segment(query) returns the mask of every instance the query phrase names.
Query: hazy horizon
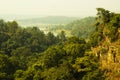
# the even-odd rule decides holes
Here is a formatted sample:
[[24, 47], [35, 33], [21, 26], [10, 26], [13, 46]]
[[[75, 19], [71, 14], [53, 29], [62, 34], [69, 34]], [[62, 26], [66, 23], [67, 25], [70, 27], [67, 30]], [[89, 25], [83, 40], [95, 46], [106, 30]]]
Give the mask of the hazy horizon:
[[95, 16], [97, 11], [96, 12], [96, 8], [100, 7], [104, 8], [113, 12], [115, 12], [119, 13], [120, 11], [120, 0], [0, 0], [0, 18], [3, 18], [8, 19], [6, 18], [14, 19], [31, 18], [37, 17], [52, 16], [59, 16], [76, 17], [80, 17]]

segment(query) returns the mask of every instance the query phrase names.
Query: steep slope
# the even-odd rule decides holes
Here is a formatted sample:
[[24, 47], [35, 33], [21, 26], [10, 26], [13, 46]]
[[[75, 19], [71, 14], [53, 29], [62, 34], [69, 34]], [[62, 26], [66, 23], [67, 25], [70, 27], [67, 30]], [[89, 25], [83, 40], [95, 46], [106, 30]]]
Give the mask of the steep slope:
[[90, 43], [94, 46], [90, 49], [97, 55], [95, 56], [98, 56], [100, 63], [100, 69], [106, 73], [104, 73], [106, 77], [106, 79], [104, 80], [119, 80], [120, 78], [120, 36], [119, 38], [120, 32], [119, 33], [120, 25], [120, 14], [117, 14], [110, 12], [109, 11], [102, 8], [98, 8], [97, 11], [98, 9], [97, 20], [96, 27], [96, 31], [92, 36], [91, 41], [92, 39], [93, 43]]

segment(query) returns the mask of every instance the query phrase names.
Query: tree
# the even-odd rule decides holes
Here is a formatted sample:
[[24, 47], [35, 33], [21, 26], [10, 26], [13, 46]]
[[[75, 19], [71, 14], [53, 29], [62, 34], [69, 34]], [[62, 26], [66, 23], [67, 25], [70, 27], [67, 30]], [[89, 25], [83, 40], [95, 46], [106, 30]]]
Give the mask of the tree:
[[6, 42], [10, 37], [10, 36], [4, 33], [0, 33], [0, 47], [2, 47], [2, 43], [3, 45], [5, 41]]
[[3, 80], [12, 80], [13, 78], [12, 74], [14, 73], [14, 68], [9, 59], [7, 55], [3, 54], [0, 54], [0, 63], [1, 61], [0, 66], [0, 79]]
[[32, 27], [34, 28], [31, 28], [29, 32], [31, 33], [31, 37], [30, 37], [29, 41], [31, 45], [30, 45], [32, 53], [33, 52], [41, 52], [45, 50], [46, 48], [46, 47], [45, 43], [46, 45], [45, 41], [46, 41], [44, 32], [39, 30], [40, 29], [36, 27]]
[[97, 18], [100, 23], [108, 23], [110, 20], [110, 11], [106, 10], [103, 8], [97, 8], [98, 13], [97, 14], [98, 18]]
[[78, 37], [72, 36], [74, 37], [69, 37], [66, 42], [69, 44], [72, 43], [85, 44], [86, 43], [85, 39], [81, 38], [79, 39]]
[[58, 36], [61, 41], [65, 41], [66, 39], [65, 33], [66, 32], [62, 31], [61, 32]]
[[[42, 79], [47, 80], [51, 80], [49, 79], [54, 80], [76, 80], [73, 75], [73, 71], [71, 66], [70, 65], [70, 64], [69, 64], [66, 63], [62, 64], [58, 67], [51, 67], [50, 69], [46, 70], [43, 72], [42, 71], [41, 77]], [[37, 80], [39, 80], [38, 78]]]
[[7, 32], [8, 28], [7, 30], [7, 26], [5, 22], [3, 21], [5, 20], [0, 20], [0, 33], [1, 33]]
[[9, 33], [14, 34], [18, 28], [19, 27], [17, 22], [15, 21], [11, 21], [13, 22], [7, 22], [8, 29]]
[[76, 57], [82, 57], [84, 55], [85, 51], [85, 45], [83, 44], [70, 44], [65, 46], [65, 50], [67, 55], [73, 57], [73, 61]]
[[56, 43], [56, 37], [52, 34], [54, 33], [48, 32], [46, 36], [46, 44], [49, 46]]
[[99, 63], [96, 56], [92, 53], [87, 53], [85, 56], [76, 58], [75, 64], [73, 64], [73, 67], [77, 70], [77, 74], [80, 76], [77, 76], [79, 80], [81, 78], [83, 80], [99, 80], [103, 79], [102, 75], [99, 69]]

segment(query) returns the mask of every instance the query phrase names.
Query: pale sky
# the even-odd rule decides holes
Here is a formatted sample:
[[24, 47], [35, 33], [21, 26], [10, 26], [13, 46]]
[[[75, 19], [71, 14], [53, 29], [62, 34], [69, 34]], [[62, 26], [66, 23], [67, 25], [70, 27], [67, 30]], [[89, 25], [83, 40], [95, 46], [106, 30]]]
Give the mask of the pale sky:
[[41, 15], [48, 16], [74, 16], [78, 17], [79, 15], [79, 17], [84, 16], [92, 16], [96, 14], [96, 9], [97, 7], [101, 7], [111, 11], [114, 12], [120, 12], [120, 0], [0, 0], [0, 14], [7, 14], [24, 15], [39, 15], [43, 16]]

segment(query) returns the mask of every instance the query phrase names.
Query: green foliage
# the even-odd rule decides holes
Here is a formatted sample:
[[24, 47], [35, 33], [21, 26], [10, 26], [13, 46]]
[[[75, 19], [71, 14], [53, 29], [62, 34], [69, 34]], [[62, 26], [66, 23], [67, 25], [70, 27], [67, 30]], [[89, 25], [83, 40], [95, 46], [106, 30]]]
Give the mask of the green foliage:
[[48, 32], [46, 36], [46, 44], [49, 46], [53, 44], [55, 44], [60, 40], [56, 38], [53, 33], [49, 32]]
[[83, 44], [68, 44], [70, 45], [66, 45], [65, 49], [66, 53], [68, 56], [72, 56], [74, 58], [78, 57], [82, 57], [84, 55], [85, 49], [85, 45]]
[[69, 44], [72, 43], [85, 44], [86, 43], [85, 39], [81, 38], [80, 39], [74, 36], [73, 37], [69, 37], [67, 40], [68, 45]]
[[103, 74], [104, 74], [102, 71], [96, 70], [95, 71], [89, 72], [81, 79], [84, 80], [105, 80], [105, 78]]
[[66, 40], [66, 36], [64, 31], [60, 31], [62, 32], [59, 34], [58, 33], [58, 37], [61, 41], [65, 41]]
[[12, 73], [13, 75], [14, 72], [14, 67], [10, 61], [7, 55], [1, 54], [0, 55], [0, 79], [3, 80], [8, 80], [9, 78], [9, 80], [13, 79]]
[[72, 72], [72, 68], [69, 67], [69, 64], [64, 64], [66, 63], [62, 64], [61, 63], [60, 67], [53, 67], [48, 70], [45, 70], [42, 74], [43, 79], [46, 80], [51, 80], [49, 79], [54, 80], [72, 80], [70, 79], [75, 80], [76, 80], [73, 75]]
[[4, 20], [0, 20], [0, 33], [6, 32], [8, 30], [7, 27], [6, 22], [5, 24]]
[[4, 33], [0, 33], [0, 45], [4, 44], [2, 43], [8, 40], [10, 36]]
[[88, 38], [90, 34], [92, 34], [95, 30], [95, 29], [94, 25], [96, 21], [95, 22], [95, 17], [88, 17], [78, 20], [76, 20], [66, 25], [59, 25], [55, 27], [54, 26], [51, 30], [54, 32], [58, 33], [57, 30], [62, 30], [60, 31], [64, 30], [65, 31], [67, 36], [75, 36], [81, 38]]
[[84, 18], [80, 20], [74, 22], [68, 25], [70, 26], [67, 27], [71, 27], [71, 34], [77, 37], [82, 38], [88, 38], [89, 35], [95, 30], [94, 26], [95, 22], [95, 18], [93, 17], [86, 17], [88, 18]]
[[24, 75], [24, 71], [22, 70], [17, 70], [14, 75], [15, 76], [15, 80], [25, 80], [22, 76]]
[[102, 24], [107, 23], [110, 21], [110, 11], [106, 10], [103, 8], [97, 8], [98, 14], [97, 12], [98, 20], [101, 24], [104, 23]]
[[[78, 37], [67, 37], [65, 32], [61, 30], [61, 33], [56, 36], [55, 37], [53, 33], [49, 32], [46, 34], [37, 27], [31, 27], [25, 28], [19, 27], [19, 26], [16, 21], [9, 22], [5, 22], [2, 20], [0, 20], [0, 80], [104, 80], [105, 78], [104, 72], [99, 69], [100, 65], [99, 61], [95, 55], [91, 51], [91, 47], [94, 46], [100, 45], [100, 43], [108, 38], [112, 41], [119, 39], [119, 35], [120, 35], [119, 31], [120, 25], [120, 15], [118, 14], [112, 13], [109, 11], [102, 8], [97, 8], [98, 12], [95, 26], [97, 27], [92, 27], [94, 26], [95, 18], [91, 17], [84, 19], [76, 21], [67, 25], [63, 28], [65, 29], [69, 27], [70, 28], [66, 30], [71, 30], [71, 34], [72, 34]], [[88, 34], [91, 35], [89, 39], [83, 39], [88, 37]]]
[[92, 46], [94, 46], [99, 45], [97, 44], [105, 40], [106, 37], [108, 37], [108, 38], [111, 42], [117, 40], [119, 37], [119, 31], [120, 23], [119, 25], [120, 19], [120, 14], [116, 14], [102, 8], [97, 8], [98, 14], [97, 12], [96, 22], [97, 20], [96, 25], [96, 30], [90, 37], [90, 41], [92, 42], [90, 42]]
[[102, 75], [103, 75], [99, 70], [98, 68], [99, 64], [98, 62], [97, 64], [98, 61], [96, 56], [92, 53], [93, 54], [90, 53], [86, 55], [85, 56], [76, 58], [75, 64], [73, 64], [73, 67], [77, 70], [78, 74], [82, 75], [78, 77], [83, 79], [81, 80], [99, 80], [103, 79]]
[[45, 51], [44, 55], [42, 56], [42, 60], [41, 60], [43, 64], [42, 67], [44, 68], [48, 68], [56, 66], [58, 66], [59, 62], [60, 64], [60, 60], [63, 56], [64, 54], [65, 56], [65, 51], [64, 50], [59, 48], [60, 47], [53, 47], [49, 48], [49, 49]]
[[90, 43], [93, 47], [94, 46], [98, 45], [99, 42], [103, 40], [104, 37], [102, 33], [96, 32], [94, 34], [90, 36]]

